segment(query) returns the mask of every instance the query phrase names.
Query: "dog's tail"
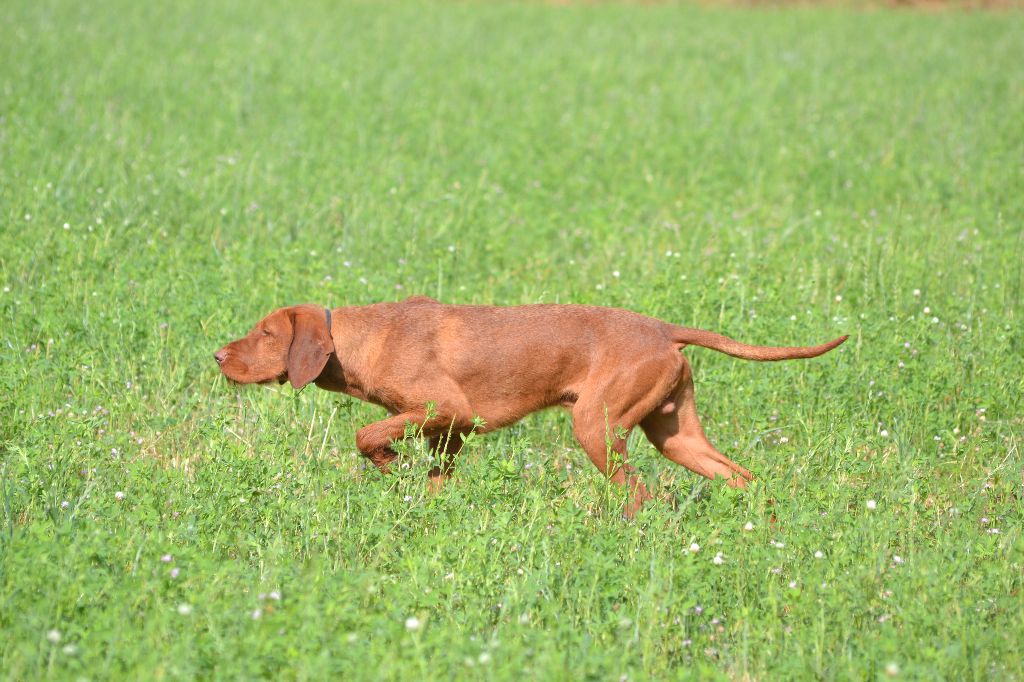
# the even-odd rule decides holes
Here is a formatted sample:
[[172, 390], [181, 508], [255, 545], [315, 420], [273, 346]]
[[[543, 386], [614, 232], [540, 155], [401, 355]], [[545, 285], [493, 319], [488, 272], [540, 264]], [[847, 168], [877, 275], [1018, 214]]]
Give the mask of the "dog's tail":
[[783, 347], [750, 345], [739, 342], [722, 335], [706, 330], [669, 325], [671, 339], [682, 347], [686, 345], [694, 345], [712, 349], [737, 358], [760, 361], [775, 361], [793, 359], [812, 358], [823, 354], [835, 348], [847, 340], [848, 334], [820, 345], [803, 347]]

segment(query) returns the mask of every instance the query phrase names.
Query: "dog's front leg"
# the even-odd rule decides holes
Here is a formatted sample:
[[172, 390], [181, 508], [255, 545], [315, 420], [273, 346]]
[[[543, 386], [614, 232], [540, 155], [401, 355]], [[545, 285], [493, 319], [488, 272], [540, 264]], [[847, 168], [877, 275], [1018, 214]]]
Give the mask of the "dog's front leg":
[[[374, 464], [383, 473], [389, 473], [391, 464], [398, 455], [392, 447], [392, 443], [404, 437], [407, 424], [412, 423], [420, 427], [422, 435], [431, 439], [431, 447], [442, 449], [448, 458], [461, 447], [461, 440], [458, 434], [469, 430], [471, 426], [449, 416], [432, 415], [428, 422], [426, 409], [401, 413], [384, 420], [365, 426], [356, 433], [356, 442], [358, 450]], [[445, 475], [450, 467], [450, 460], [446, 460], [443, 470], [437, 472], [438, 477]]]
[[437, 435], [430, 438], [429, 445], [431, 452], [441, 460], [439, 464], [431, 468], [428, 474], [428, 488], [430, 492], [435, 494], [439, 492], [450, 475], [454, 465], [454, 458], [461, 450], [463, 443], [463, 437], [468, 431], [450, 431], [441, 435]]
[[392, 447], [392, 443], [405, 435], [406, 424], [411, 422], [421, 424], [426, 418], [425, 412], [418, 411], [397, 414], [387, 419], [365, 426], [356, 433], [356, 445], [361, 454], [369, 459], [382, 473], [386, 474], [390, 472], [390, 464], [399, 456]]

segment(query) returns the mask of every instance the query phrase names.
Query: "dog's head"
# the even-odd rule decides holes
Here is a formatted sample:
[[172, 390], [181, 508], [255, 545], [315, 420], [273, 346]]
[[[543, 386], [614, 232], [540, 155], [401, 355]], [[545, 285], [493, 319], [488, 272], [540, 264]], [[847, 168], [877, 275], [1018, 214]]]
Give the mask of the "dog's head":
[[313, 304], [279, 308], [264, 318], [244, 337], [228, 344], [213, 354], [223, 374], [231, 381], [246, 384], [290, 381], [294, 388], [299, 389], [316, 379], [322, 372], [334, 348], [324, 309]]

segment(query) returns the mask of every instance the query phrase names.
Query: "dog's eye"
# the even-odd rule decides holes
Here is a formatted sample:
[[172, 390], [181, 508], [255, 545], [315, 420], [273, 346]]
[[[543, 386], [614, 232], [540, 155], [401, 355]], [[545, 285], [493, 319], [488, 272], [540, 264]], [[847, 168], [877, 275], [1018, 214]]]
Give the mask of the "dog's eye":
[[263, 329], [262, 331], [261, 329], [261, 335], [264, 336], [269, 336], [271, 335], [269, 331], [267, 329]]

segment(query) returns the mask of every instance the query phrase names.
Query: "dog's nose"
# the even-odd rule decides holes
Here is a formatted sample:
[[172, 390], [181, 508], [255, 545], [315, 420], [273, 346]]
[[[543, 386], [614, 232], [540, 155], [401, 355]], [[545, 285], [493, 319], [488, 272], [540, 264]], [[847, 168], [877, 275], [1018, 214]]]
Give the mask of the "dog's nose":
[[227, 356], [226, 351], [222, 349], [214, 353], [213, 355], [218, 364], [222, 364], [225, 360]]

